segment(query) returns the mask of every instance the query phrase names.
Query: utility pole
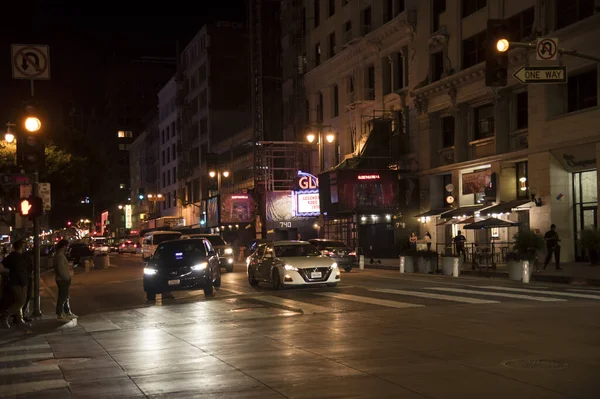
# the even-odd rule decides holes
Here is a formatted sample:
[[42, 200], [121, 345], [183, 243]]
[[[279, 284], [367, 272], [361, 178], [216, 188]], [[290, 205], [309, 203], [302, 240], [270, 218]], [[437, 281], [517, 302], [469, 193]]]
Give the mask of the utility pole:
[[[40, 288], [40, 219], [37, 215], [33, 220], [34, 250], [34, 296], [34, 309], [32, 315], [34, 317], [42, 317], [41, 309]], [[35, 198], [39, 196], [39, 171], [37, 170], [33, 172], [32, 190], [32, 194]]]

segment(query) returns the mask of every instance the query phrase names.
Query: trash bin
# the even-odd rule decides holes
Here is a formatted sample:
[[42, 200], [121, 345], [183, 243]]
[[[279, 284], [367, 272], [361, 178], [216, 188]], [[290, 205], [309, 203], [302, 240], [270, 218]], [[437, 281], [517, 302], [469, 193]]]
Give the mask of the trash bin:
[[108, 254], [100, 254], [98, 255], [94, 255], [93, 259], [94, 267], [97, 269], [104, 269], [109, 267], [109, 258]]

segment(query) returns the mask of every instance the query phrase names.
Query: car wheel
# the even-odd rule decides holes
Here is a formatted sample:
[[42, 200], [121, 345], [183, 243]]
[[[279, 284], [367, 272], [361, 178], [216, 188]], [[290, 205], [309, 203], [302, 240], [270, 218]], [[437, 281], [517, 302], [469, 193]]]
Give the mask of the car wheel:
[[218, 278], [214, 281], [213, 286], [216, 287], [220, 287], [221, 285], [221, 275], [220, 272]]
[[284, 286], [282, 282], [281, 281], [279, 273], [277, 269], [276, 268], [273, 272], [272, 280], [273, 284], [275, 290], [280, 290], [284, 288]]
[[352, 268], [353, 267], [346, 267], [343, 269], [347, 272], [351, 272]]
[[212, 296], [214, 291], [213, 290], [213, 285], [211, 280], [208, 280], [206, 284], [203, 289], [205, 296]]
[[336, 287], [338, 283], [327, 283], [327, 285], [326, 283], [327, 287]]
[[255, 286], [258, 285], [259, 281], [257, 280], [256, 279], [254, 275], [254, 270], [250, 267], [248, 267], [248, 279], [249, 283], [251, 286]]
[[156, 293], [151, 291], [147, 291], [146, 294], [147, 300], [150, 301], [155, 301], [156, 299]]

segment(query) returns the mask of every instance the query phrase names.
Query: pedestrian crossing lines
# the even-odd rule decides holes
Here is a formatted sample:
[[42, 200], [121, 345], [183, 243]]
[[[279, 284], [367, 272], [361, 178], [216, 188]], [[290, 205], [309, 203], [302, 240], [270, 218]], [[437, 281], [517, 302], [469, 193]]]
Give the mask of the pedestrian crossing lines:
[[49, 345], [46, 343], [35, 343], [28, 345], [0, 346], [0, 398], [11, 398], [31, 394], [41, 393], [48, 390], [66, 389], [68, 385], [67, 381], [65, 380], [57, 362], [51, 361], [54, 357]]

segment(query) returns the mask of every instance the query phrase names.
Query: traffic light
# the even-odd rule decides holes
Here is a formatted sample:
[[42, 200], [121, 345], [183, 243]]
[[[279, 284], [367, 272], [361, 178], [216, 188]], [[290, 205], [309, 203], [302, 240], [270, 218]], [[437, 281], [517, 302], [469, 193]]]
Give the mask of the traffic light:
[[17, 155], [18, 165], [29, 172], [39, 171], [45, 168], [45, 146], [43, 141], [42, 128], [43, 126], [40, 118], [33, 107], [27, 107], [25, 112], [21, 118], [22, 120], [19, 127], [19, 133], [17, 137]]
[[140, 201], [144, 199], [146, 197], [145, 194], [145, 188], [139, 188], [138, 191], [138, 198]]
[[485, 85], [489, 87], [501, 87], [506, 86], [507, 82], [508, 54], [509, 40], [510, 34], [508, 22], [502, 19], [488, 19], [487, 23], [486, 40], [486, 51], [485, 55], [486, 59], [485, 72]]
[[27, 217], [32, 220], [37, 217], [42, 216], [43, 212], [43, 202], [42, 198], [33, 196], [29, 196], [28, 198], [21, 198], [19, 206], [19, 212], [22, 217]]

